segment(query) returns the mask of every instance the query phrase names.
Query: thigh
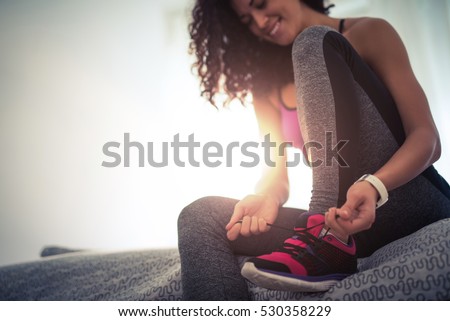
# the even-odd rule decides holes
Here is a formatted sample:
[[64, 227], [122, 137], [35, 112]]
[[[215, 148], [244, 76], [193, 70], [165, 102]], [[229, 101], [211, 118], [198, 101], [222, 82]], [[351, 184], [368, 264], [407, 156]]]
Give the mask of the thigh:
[[183, 253], [185, 248], [191, 248], [193, 244], [200, 246], [208, 244], [216, 247], [220, 247], [220, 251], [229, 251], [237, 255], [254, 256], [268, 253], [281, 246], [284, 240], [292, 236], [294, 227], [298, 216], [305, 211], [301, 209], [280, 207], [277, 219], [274, 224], [287, 229], [283, 229], [272, 227], [268, 232], [248, 237], [239, 236], [235, 241], [228, 241], [225, 227], [231, 218], [235, 205], [240, 201], [236, 199], [214, 196], [208, 196], [197, 200], [185, 207], [180, 214], [178, 221], [179, 235], [178, 233], [180, 253]]

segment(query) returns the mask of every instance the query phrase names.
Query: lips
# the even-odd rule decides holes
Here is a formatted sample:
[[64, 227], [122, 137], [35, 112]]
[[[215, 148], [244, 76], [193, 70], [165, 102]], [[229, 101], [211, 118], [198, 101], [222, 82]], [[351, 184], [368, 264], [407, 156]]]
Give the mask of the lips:
[[274, 37], [277, 33], [280, 27], [281, 23], [281, 18], [278, 18], [276, 22], [269, 28], [269, 33], [268, 31], [269, 36]]

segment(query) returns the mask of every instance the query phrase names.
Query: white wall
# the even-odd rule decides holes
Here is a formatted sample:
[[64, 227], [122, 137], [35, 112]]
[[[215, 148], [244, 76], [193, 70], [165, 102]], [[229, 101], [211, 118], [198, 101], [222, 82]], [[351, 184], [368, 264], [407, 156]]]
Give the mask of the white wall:
[[450, 0], [398, 0], [394, 1], [384, 0], [335, 0], [336, 7], [332, 11], [333, 15], [341, 17], [350, 16], [370, 16], [384, 18], [394, 26], [400, 35], [408, 51], [410, 60], [415, 73], [427, 96], [437, 126], [440, 133], [443, 150], [441, 158], [435, 165], [442, 175], [450, 179], [450, 129], [448, 125], [450, 118], [450, 58]]
[[129, 132], [132, 140], [155, 143], [160, 151], [162, 141], [171, 141], [178, 132], [182, 140], [195, 131], [197, 140], [226, 141], [255, 139], [257, 131], [251, 109], [219, 113], [200, 100], [197, 81], [191, 76], [187, 45], [186, 1], [143, 0], [123, 1], [116, 0], [40, 1], [23, 0], [19, 1], [0, 2], [0, 108], [0, 265], [37, 258], [42, 246], [54, 244], [78, 248], [176, 247], [176, 219], [182, 207], [199, 197], [209, 194], [229, 195], [240, 198], [251, 189], [258, 174], [258, 169], [204, 168], [169, 168], [137, 167], [135, 162], [131, 168], [107, 168], [100, 166], [106, 158], [102, 151], [103, 144], [110, 141], [123, 142], [123, 134]]
[[[234, 168], [180, 167], [155, 168], [147, 166], [107, 168], [100, 166], [106, 158], [102, 151], [103, 144], [110, 141], [123, 142], [123, 134], [129, 132], [132, 139], [142, 143], [151, 142], [160, 147], [163, 141], [170, 142], [178, 132], [183, 139], [194, 132], [197, 141], [218, 141], [225, 145], [233, 141], [258, 141], [257, 129], [252, 109], [235, 106], [229, 111], [216, 112], [199, 98], [197, 82], [190, 73], [191, 58], [187, 56], [186, 8], [192, 1], [136, 0], [59, 1], [53, 0], [0, 1], [0, 265], [35, 259], [43, 246], [52, 244], [77, 248], [108, 249], [176, 247], [176, 221], [179, 211], [191, 201], [201, 196], [214, 194], [240, 198], [251, 191], [260, 171], [256, 168], [249, 169], [236, 166], [240, 153], [234, 154]], [[400, 33], [407, 43], [415, 67], [427, 93], [443, 137], [444, 147], [449, 150], [450, 131], [442, 123], [448, 118], [449, 50], [448, 9], [448, 2], [431, 1], [437, 6], [428, 5], [429, 1], [396, 1], [389, 10], [384, 9], [393, 1], [336, 1], [335, 15], [340, 14], [339, 9], [355, 14], [367, 12], [391, 17], [401, 29], [406, 8], [411, 11], [420, 37], [406, 23]], [[297, 168], [292, 174], [300, 178], [295, 185], [289, 205], [305, 207], [308, 201], [310, 174], [306, 168]], [[447, 151], [437, 166], [450, 175], [445, 165], [449, 158]]]

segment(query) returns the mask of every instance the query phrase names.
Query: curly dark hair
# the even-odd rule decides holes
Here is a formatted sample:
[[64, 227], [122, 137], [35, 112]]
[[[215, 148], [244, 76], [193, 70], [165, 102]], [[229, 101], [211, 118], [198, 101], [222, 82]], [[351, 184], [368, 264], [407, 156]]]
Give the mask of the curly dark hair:
[[[216, 98], [217, 93], [225, 93], [228, 98], [224, 103], [224, 105], [237, 98], [244, 104], [248, 94], [263, 95], [274, 88], [280, 87], [293, 81], [293, 74], [291, 56], [292, 46], [281, 46], [260, 40], [240, 21], [230, 4], [230, 0], [197, 0], [192, 12], [192, 21], [189, 25], [189, 31], [191, 39], [189, 50], [189, 54], [195, 54], [196, 60], [192, 66], [200, 79], [201, 95], [207, 99], [211, 104], [217, 107]], [[300, 0], [316, 11], [327, 14], [331, 5], [325, 8], [323, 0]]]

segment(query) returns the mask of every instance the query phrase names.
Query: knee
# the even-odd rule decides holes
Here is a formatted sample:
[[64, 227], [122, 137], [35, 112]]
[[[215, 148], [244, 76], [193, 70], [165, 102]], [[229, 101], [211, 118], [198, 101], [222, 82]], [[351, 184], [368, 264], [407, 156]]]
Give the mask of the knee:
[[180, 229], [181, 227], [188, 226], [194, 224], [198, 224], [209, 210], [210, 204], [214, 201], [214, 197], [204, 197], [194, 201], [188, 205], [183, 208], [178, 218], [178, 228]]
[[179, 234], [184, 231], [191, 230], [189, 229], [201, 230], [219, 224], [223, 228], [233, 212], [234, 206], [237, 201], [221, 197], [213, 196], [208, 196], [196, 200], [183, 208], [178, 218], [178, 228]]
[[326, 34], [331, 31], [336, 31], [328, 26], [318, 26], [313, 26], [309, 27], [304, 30], [295, 38], [292, 49], [292, 54], [294, 59], [300, 57], [307, 57], [317, 53], [317, 52], [321, 50], [322, 44]]
[[178, 218], [178, 244], [180, 249], [183, 249], [202, 242], [206, 239], [213, 237], [214, 238], [226, 238], [226, 232], [225, 227], [229, 220], [233, 212], [237, 200], [220, 197], [209, 196], [198, 199], [185, 207], [181, 212]]

